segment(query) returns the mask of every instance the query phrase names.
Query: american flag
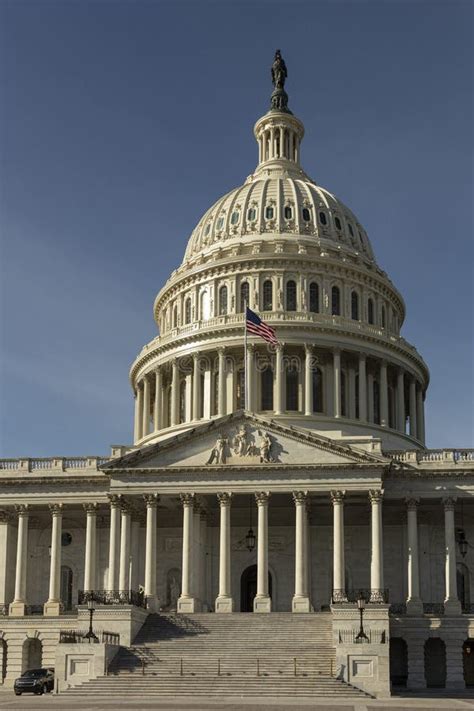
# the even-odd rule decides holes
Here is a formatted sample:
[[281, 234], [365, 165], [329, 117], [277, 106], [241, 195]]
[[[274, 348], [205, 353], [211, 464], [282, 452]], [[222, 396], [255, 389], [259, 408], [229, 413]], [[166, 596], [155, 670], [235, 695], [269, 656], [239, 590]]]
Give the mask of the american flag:
[[276, 337], [274, 329], [264, 322], [257, 314], [247, 307], [246, 310], [246, 329], [248, 333], [259, 336], [266, 341], [275, 345], [278, 345], [278, 341]]

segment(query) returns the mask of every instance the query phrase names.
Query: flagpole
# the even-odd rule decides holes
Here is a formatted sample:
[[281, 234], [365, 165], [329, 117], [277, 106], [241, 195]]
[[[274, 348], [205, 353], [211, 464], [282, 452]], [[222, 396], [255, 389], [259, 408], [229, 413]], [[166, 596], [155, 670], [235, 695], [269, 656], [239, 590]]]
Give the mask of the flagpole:
[[247, 412], [248, 408], [248, 384], [247, 361], [247, 302], [245, 299], [244, 304], [244, 397], [245, 395], [244, 403], [244, 407]]

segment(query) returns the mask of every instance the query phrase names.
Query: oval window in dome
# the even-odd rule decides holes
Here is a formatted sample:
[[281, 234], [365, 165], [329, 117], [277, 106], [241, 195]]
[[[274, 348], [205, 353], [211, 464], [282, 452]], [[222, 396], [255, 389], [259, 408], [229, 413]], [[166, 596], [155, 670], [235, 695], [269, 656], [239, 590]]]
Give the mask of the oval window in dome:
[[238, 211], [234, 211], [231, 216], [231, 223], [232, 225], [236, 225], [239, 221], [239, 213]]
[[271, 206], [267, 206], [265, 212], [265, 218], [268, 220], [273, 219], [274, 215], [274, 208]]
[[303, 208], [302, 213], [303, 220], [308, 223], [311, 219], [310, 210], [307, 208]]
[[326, 215], [325, 213], [321, 211], [319, 214], [319, 218], [322, 225], [327, 225], [327, 220]]
[[211, 227], [210, 223], [208, 223], [205, 229], [205, 236], [209, 236], [208, 235], [210, 231], [210, 227]]
[[354, 235], [353, 229], [351, 223], [347, 223], [348, 229], [351, 236], [353, 237]]
[[252, 207], [252, 208], [249, 209], [247, 215], [247, 219], [250, 221], [254, 221], [256, 218], [257, 213], [256, 209]]
[[339, 218], [337, 217], [335, 217], [335, 225], [338, 230], [341, 230], [342, 228], [341, 222]]
[[285, 219], [289, 220], [292, 219], [292, 210], [291, 206], [285, 206], [284, 211], [284, 215]]
[[217, 226], [216, 224], [217, 230], [221, 230], [223, 227], [224, 222], [224, 218], [222, 217], [220, 217], [217, 222]]

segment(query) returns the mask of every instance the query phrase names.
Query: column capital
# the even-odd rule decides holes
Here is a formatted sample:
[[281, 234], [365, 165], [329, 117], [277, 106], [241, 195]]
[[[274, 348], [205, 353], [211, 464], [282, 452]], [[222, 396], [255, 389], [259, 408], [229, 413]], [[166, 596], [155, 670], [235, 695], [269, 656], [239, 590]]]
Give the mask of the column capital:
[[160, 500], [160, 495], [158, 494], [145, 494], [144, 493], [143, 498], [146, 504], [147, 508], [154, 507], [156, 508], [157, 505]]
[[420, 501], [418, 497], [406, 497], [405, 501], [408, 511], [415, 511], [418, 509], [419, 503]]
[[98, 510], [98, 504], [96, 503], [83, 503], [83, 508], [87, 515], [92, 514], [96, 514]]
[[332, 503], [335, 505], [336, 504], [343, 504], [346, 492], [342, 490], [331, 490], [330, 494]]
[[184, 507], [194, 507], [195, 495], [194, 493], [181, 493], [180, 495], [180, 499], [183, 506]]
[[341, 353], [341, 348], [339, 347], [334, 347], [332, 350], [333, 355], [340, 355]]
[[311, 344], [305, 343], [304, 346], [305, 353], [309, 356], [313, 355], [315, 348], [315, 344]]
[[111, 507], [119, 507], [121, 503], [121, 499], [122, 499], [121, 495], [112, 494], [108, 494], [107, 497], [109, 501]]
[[129, 502], [127, 501], [123, 498], [122, 497], [119, 505], [122, 514], [126, 514], [131, 515], [132, 513], [132, 508]]
[[220, 346], [217, 348], [217, 352], [219, 356], [224, 356], [226, 351], [226, 348], [222, 346]]
[[445, 511], [454, 511], [455, 504], [457, 500], [457, 496], [447, 496], [442, 498], [442, 500]]
[[19, 505], [15, 505], [15, 510], [18, 516], [27, 516], [29, 513], [29, 505], [27, 504], [17, 504]]
[[307, 491], [293, 491], [292, 494], [293, 500], [296, 506], [297, 505], [306, 505], [307, 501], [308, 493]]
[[253, 354], [255, 352], [256, 348], [255, 344], [249, 343], [247, 345], [247, 350], [248, 352]]
[[2, 509], [1, 511], [0, 509], [0, 524], [10, 523], [12, 520], [12, 516], [10, 512]]
[[221, 493], [217, 493], [217, 496], [220, 506], [230, 506], [232, 497], [232, 492], [219, 492]]
[[369, 490], [368, 494], [370, 502], [372, 505], [378, 503], [380, 503], [383, 499], [384, 491], [382, 490]]
[[367, 355], [365, 353], [361, 352], [359, 354], [359, 359], [358, 357], [359, 362], [362, 361], [366, 361], [367, 359]]
[[267, 505], [269, 499], [272, 493], [268, 492], [255, 492], [255, 496], [256, 502], [258, 506]]
[[49, 509], [53, 517], [54, 516], [58, 516], [62, 515], [63, 509], [63, 504], [61, 503], [52, 503], [54, 504], [49, 504]]

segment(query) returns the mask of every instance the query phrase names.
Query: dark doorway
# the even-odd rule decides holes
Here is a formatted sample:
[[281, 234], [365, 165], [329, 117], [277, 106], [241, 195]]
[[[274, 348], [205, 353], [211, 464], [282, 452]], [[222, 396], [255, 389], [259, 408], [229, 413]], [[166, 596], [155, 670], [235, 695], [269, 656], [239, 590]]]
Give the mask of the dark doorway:
[[474, 687], [474, 639], [469, 638], [464, 642], [463, 647], [463, 664], [464, 678], [466, 686], [471, 688]]
[[444, 641], [439, 638], [430, 638], [425, 643], [424, 655], [425, 667], [425, 674], [426, 684], [428, 688], [444, 688], [446, 685], [446, 649]]
[[64, 610], [71, 610], [72, 608], [73, 574], [71, 568], [67, 566], [63, 565], [61, 568], [60, 593], [61, 602], [62, 602]]
[[[253, 612], [253, 603], [257, 590], [257, 565], [252, 565], [244, 570], [241, 576], [241, 612]], [[270, 572], [268, 572], [268, 588], [270, 599], [272, 596], [272, 578]]]
[[390, 639], [390, 680], [393, 687], [407, 687], [408, 669], [408, 663], [407, 646], [406, 641], [402, 638], [394, 637]]
[[7, 671], [7, 644], [3, 637], [0, 641], [1, 666], [1, 678], [0, 683], [4, 683]]

